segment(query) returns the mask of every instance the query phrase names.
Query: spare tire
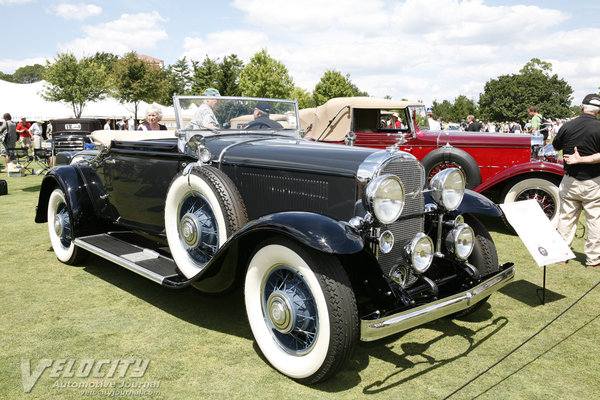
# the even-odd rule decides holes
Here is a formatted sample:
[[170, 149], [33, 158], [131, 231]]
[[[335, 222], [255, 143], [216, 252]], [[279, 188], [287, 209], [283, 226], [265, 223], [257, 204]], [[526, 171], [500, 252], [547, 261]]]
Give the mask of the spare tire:
[[227, 240], [232, 234], [247, 223], [247, 212], [241, 196], [235, 185], [227, 175], [214, 167], [204, 166], [193, 170], [187, 175], [179, 174], [175, 176], [170, 185], [167, 195], [165, 206], [165, 227], [167, 239], [172, 256], [181, 272], [188, 278], [194, 277], [210, 261], [217, 251]]
[[428, 182], [432, 177], [443, 169], [452, 168], [460, 168], [465, 175], [466, 179], [466, 189], [473, 189], [481, 184], [481, 172], [477, 163], [472, 156], [463, 150], [453, 147], [443, 147], [434, 150], [427, 154], [421, 161], [426, 173], [426, 178]]

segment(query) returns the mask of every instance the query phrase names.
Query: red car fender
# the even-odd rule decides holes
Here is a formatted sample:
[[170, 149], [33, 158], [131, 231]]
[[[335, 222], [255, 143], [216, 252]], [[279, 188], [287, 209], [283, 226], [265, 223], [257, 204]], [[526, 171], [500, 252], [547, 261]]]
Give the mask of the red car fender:
[[543, 161], [531, 161], [529, 162], [515, 165], [500, 172], [483, 182], [473, 190], [480, 193], [499, 183], [519, 175], [531, 173], [546, 173], [555, 175], [561, 179], [564, 174], [564, 169], [562, 164]]

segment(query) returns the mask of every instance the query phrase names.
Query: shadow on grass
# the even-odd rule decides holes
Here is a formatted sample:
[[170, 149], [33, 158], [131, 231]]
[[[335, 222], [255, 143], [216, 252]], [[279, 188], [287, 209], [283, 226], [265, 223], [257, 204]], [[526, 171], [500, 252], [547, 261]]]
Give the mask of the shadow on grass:
[[27, 192], [39, 192], [41, 187], [41, 183], [39, 183], [33, 186], [25, 187], [22, 190], [22, 191]]
[[[414, 329], [424, 329], [435, 332], [435, 337], [428, 340], [407, 341], [399, 345], [395, 343], [410, 331], [404, 332], [373, 342], [360, 342], [351, 358], [333, 379], [311, 386], [314, 389], [326, 392], [341, 392], [355, 387], [361, 383], [359, 372], [367, 368], [372, 357], [379, 359], [394, 366], [394, 372], [384, 379], [368, 384], [363, 391], [366, 394], [375, 394], [395, 387], [415, 378], [419, 377], [466, 356], [507, 324], [506, 318], [498, 318], [477, 329], [471, 329], [460, 325], [448, 318], [442, 318]], [[254, 340], [246, 318], [243, 295], [241, 288], [219, 297], [202, 293], [190, 287], [177, 290], [165, 288], [130, 271], [91, 254], [82, 268], [87, 272], [186, 322], [211, 330], [244, 338], [252, 341], [254, 349], [264, 362], [268, 364]], [[461, 338], [468, 347], [465, 351], [442, 357], [428, 353], [432, 346], [455, 337]], [[461, 319], [470, 322], [480, 322], [489, 321], [492, 317], [488, 304], [484, 304], [479, 310]], [[481, 339], [474, 337], [488, 331]]]
[[182, 320], [201, 327], [251, 340], [253, 339], [249, 326], [239, 322], [247, 319], [241, 290], [237, 289], [226, 295], [221, 296], [204, 294], [191, 287], [187, 287], [180, 289], [168, 289], [153, 282], [128, 270], [94, 255], [90, 255], [83, 267], [85, 271], [105, 281]]
[[[383, 361], [393, 366], [394, 371], [384, 378], [368, 384], [363, 390], [363, 394], [377, 394], [394, 388], [412, 380], [428, 374], [445, 365], [465, 357], [483, 343], [498, 333], [509, 322], [506, 318], [500, 317], [490, 321], [492, 314], [487, 303], [477, 311], [460, 319], [464, 321], [475, 322], [491, 321], [478, 329], [472, 329], [460, 325], [451, 318], [443, 318], [402, 333], [372, 342], [361, 342], [345, 368], [334, 379], [315, 385], [313, 388], [327, 392], [341, 392], [359, 384], [361, 380], [358, 372], [368, 367], [370, 358], [375, 358]], [[417, 330], [433, 333], [434, 337], [416, 341], [413, 338], [399, 344], [397, 342], [410, 333]], [[457, 350], [452, 355], [439, 356], [440, 345], [447, 351], [459, 347], [453, 342], [457, 338], [463, 340], [467, 347], [464, 351]], [[452, 346], [442, 344], [452, 340]], [[485, 334], [480, 339], [475, 336]]]
[[[538, 290], [542, 290], [542, 271], [540, 271], [540, 285], [535, 284], [525, 280], [521, 280], [515, 281], [505, 286], [498, 291], [531, 307], [537, 307], [542, 305], [542, 304], [538, 296]], [[551, 284], [547, 277], [545, 295], [545, 303], [561, 300], [566, 297], [561, 294], [548, 289], [548, 285]]]

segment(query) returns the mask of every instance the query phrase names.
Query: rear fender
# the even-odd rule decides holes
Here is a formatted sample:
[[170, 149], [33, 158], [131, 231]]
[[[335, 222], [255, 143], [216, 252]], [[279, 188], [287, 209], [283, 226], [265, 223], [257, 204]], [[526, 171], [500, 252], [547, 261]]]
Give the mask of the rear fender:
[[506, 169], [493, 176], [475, 188], [474, 191], [481, 193], [495, 186], [500, 184], [504, 185], [508, 180], [521, 175], [528, 174], [535, 175], [536, 173], [554, 175], [560, 180], [564, 174], [564, 170], [563, 165], [545, 161], [530, 161], [530, 162], [519, 164]]
[[79, 236], [81, 232], [81, 228], [87, 225], [93, 220], [95, 215], [83, 180], [74, 166], [60, 166], [52, 169], [44, 176], [41, 187], [36, 210], [35, 222], [42, 223], [47, 222], [47, 208], [50, 195], [55, 188], [61, 188], [66, 198], [72, 217], [73, 227], [75, 236]]

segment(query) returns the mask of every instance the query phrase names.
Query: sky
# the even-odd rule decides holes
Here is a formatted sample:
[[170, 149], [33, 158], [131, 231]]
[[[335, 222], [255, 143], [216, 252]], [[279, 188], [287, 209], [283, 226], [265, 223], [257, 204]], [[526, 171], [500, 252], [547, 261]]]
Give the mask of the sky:
[[552, 63], [552, 72], [568, 82], [574, 91], [572, 104], [579, 104], [586, 93], [598, 93], [600, 85], [600, 54], [597, 43], [600, 33], [600, 1], [454, 0], [289, 0], [114, 0], [104, 1], [0, 0], [2, 51], [0, 55], [0, 71], [11, 75], [18, 67], [54, 60], [58, 54], [69, 52], [81, 57], [104, 51], [120, 55], [132, 51], [161, 59], [169, 66], [184, 57], [202, 62], [207, 56], [213, 59], [235, 54], [246, 64], [261, 49], [286, 66], [296, 85], [311, 92], [326, 70], [336, 70], [349, 77], [357, 87], [375, 97], [390, 96], [394, 99], [420, 100], [431, 106], [432, 101], [453, 100], [461, 94], [477, 102], [486, 82], [502, 75], [515, 74], [534, 57]]

